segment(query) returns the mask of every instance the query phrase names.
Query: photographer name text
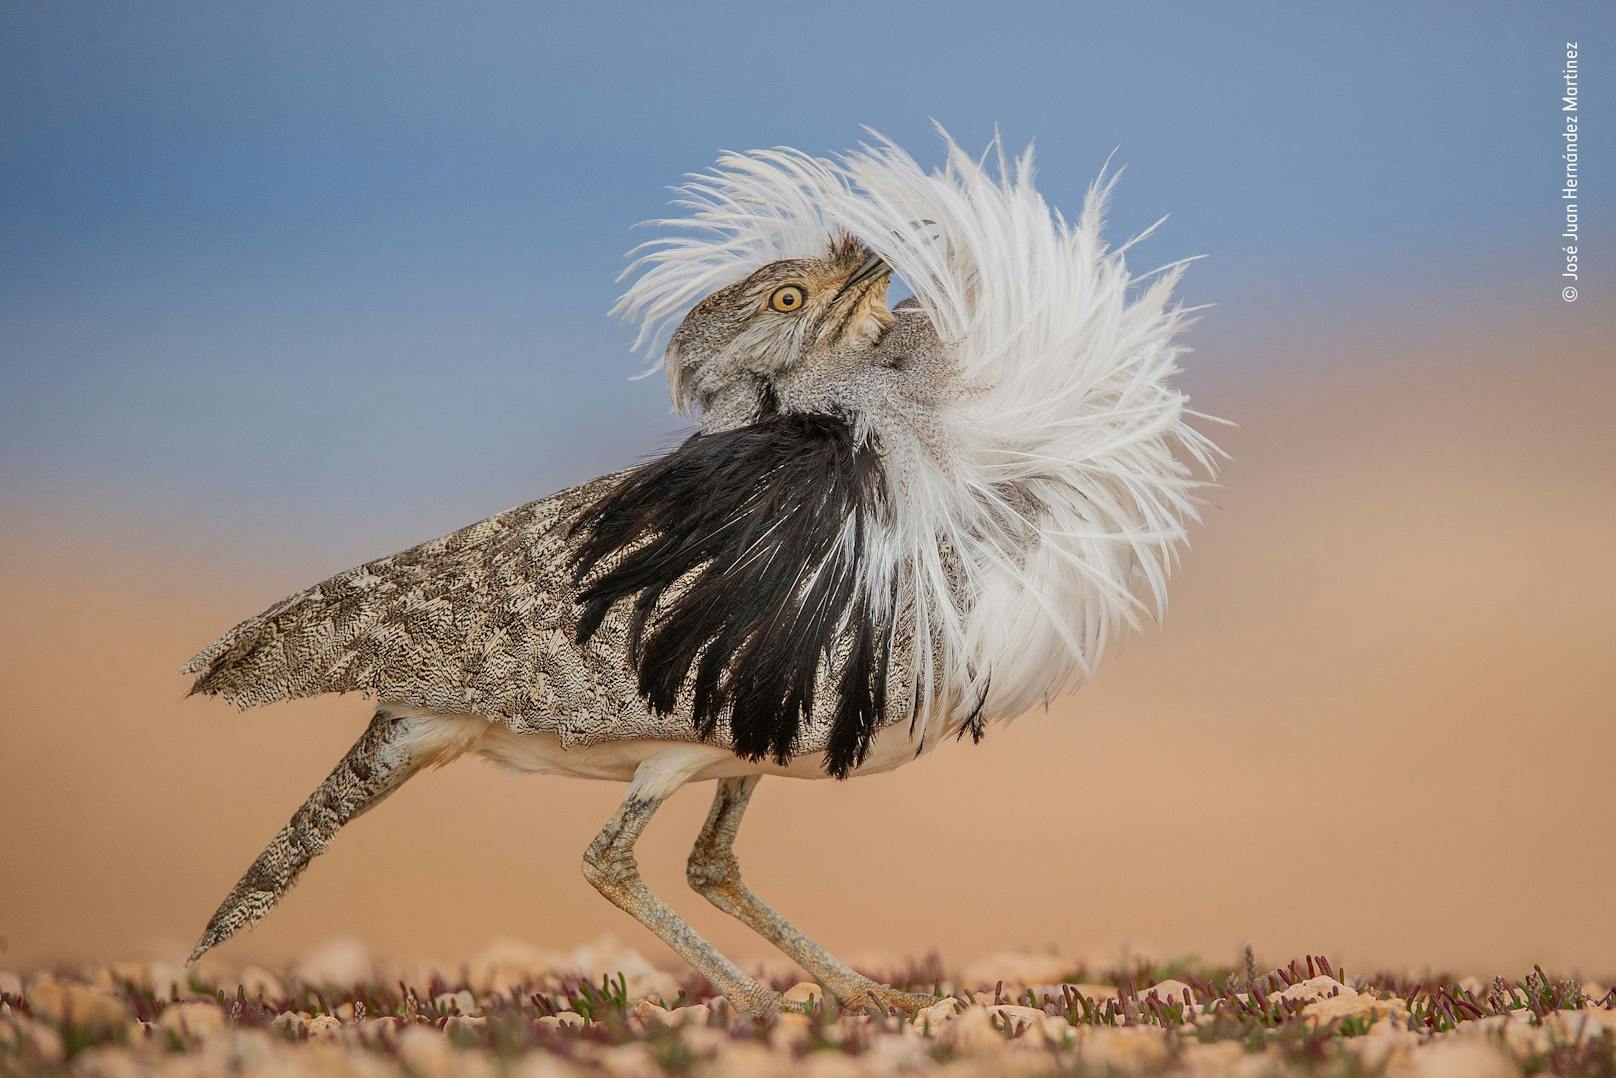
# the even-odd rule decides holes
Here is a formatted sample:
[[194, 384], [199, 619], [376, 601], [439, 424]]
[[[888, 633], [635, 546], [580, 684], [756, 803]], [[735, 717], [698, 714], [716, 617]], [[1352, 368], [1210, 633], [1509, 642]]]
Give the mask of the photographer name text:
[[1571, 282], [1563, 285], [1561, 295], [1565, 302], [1573, 302], [1577, 299], [1580, 280], [1579, 239], [1580, 170], [1579, 133], [1579, 42], [1571, 41], [1565, 43], [1564, 66], [1562, 71], [1563, 89], [1561, 97], [1563, 182], [1561, 192], [1563, 223], [1561, 253], [1563, 257], [1562, 279]]

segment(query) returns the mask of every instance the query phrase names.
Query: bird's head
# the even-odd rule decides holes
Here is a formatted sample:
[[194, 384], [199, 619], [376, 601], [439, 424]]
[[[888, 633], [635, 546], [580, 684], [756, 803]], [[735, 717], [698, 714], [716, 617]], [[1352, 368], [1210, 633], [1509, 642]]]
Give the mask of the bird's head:
[[855, 240], [846, 238], [832, 242], [823, 257], [784, 259], [768, 263], [737, 283], [721, 288], [694, 305], [672, 336], [665, 356], [673, 398], [682, 409], [741, 422], [777, 406], [789, 382], [800, 380], [805, 371], [829, 362], [841, 369], [861, 353], [870, 353], [892, 319], [887, 300], [890, 267]]

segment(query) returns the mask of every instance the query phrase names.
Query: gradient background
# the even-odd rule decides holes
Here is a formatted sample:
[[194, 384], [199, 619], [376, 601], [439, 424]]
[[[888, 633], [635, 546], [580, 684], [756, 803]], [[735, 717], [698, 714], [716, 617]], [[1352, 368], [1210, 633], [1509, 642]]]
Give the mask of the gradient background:
[[[874, 126], [935, 162], [934, 116], [966, 143], [1039, 141], [1044, 192], [1069, 211], [1112, 149], [1127, 167], [1112, 217], [1117, 240], [1171, 210], [1169, 224], [1134, 256], [1141, 268], [1198, 253], [1184, 297], [1217, 304], [1193, 331], [1185, 381], [1204, 410], [1239, 421], [1220, 438], [1234, 455], [1189, 553], [1167, 624], [1136, 641], [1078, 697], [889, 776], [849, 784], [765, 782], [739, 844], [752, 883], [834, 949], [967, 959], [1011, 947], [1232, 957], [1244, 942], [1276, 961], [1308, 949], [1345, 963], [1513, 970], [1531, 959], [1592, 975], [1616, 971], [1616, 594], [1610, 207], [1610, 4], [1145, 6], [593, 5], [587, 13], [529, 5], [4, 3], [0, 24], [0, 965], [181, 955], [229, 885], [365, 724], [364, 702], [328, 698], [237, 716], [221, 701], [185, 700], [176, 667], [221, 630], [306, 582], [654, 452], [680, 434], [658, 379], [631, 382], [630, 332], [606, 318], [633, 222], [661, 213], [668, 185], [724, 150], [783, 143], [830, 153]], [[506, 777], [469, 761], [421, 779], [349, 830], [270, 920], [220, 954], [276, 962], [331, 934], [355, 933], [381, 954], [457, 961], [499, 935], [559, 948], [611, 931], [663, 962], [672, 956], [588, 888], [576, 865], [621, 790], [604, 784]], [[1584, 278], [1576, 305], [1559, 300], [1560, 68], [1566, 39], [1584, 46]], [[682, 858], [710, 794], [701, 786], [678, 795], [642, 844], [647, 876], [724, 948], [762, 957], [765, 946], [682, 888]]]

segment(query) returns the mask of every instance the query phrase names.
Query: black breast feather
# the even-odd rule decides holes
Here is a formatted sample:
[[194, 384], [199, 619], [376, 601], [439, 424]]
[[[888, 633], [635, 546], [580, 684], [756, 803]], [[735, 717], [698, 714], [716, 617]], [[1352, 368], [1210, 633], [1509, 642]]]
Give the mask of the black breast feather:
[[[821, 687], [838, 694], [827, 751], [826, 771], [839, 779], [862, 762], [884, 711], [891, 640], [891, 622], [872, 614], [861, 579], [864, 548], [886, 493], [877, 450], [857, 443], [847, 422], [829, 415], [775, 414], [743, 428], [691, 436], [676, 450], [633, 471], [575, 523], [572, 571], [580, 589], [577, 640], [587, 642], [616, 603], [628, 602], [629, 660], [637, 671], [639, 691], [654, 712], [671, 713], [687, 683], [692, 689], [693, 719], [701, 736], [710, 737], [727, 714], [738, 755], [787, 762]], [[831, 686], [818, 687], [821, 661], [829, 659]]]

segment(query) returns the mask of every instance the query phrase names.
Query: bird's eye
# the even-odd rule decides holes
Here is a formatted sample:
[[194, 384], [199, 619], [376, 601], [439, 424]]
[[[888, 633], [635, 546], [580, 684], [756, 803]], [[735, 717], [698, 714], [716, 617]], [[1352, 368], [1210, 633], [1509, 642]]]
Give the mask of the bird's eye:
[[796, 285], [787, 285], [774, 290], [769, 299], [769, 306], [771, 310], [782, 313], [793, 313], [801, 309], [806, 300], [806, 293], [802, 288]]

